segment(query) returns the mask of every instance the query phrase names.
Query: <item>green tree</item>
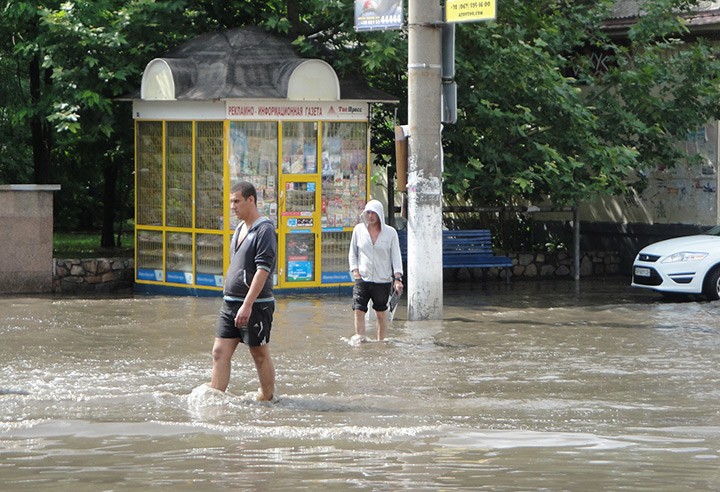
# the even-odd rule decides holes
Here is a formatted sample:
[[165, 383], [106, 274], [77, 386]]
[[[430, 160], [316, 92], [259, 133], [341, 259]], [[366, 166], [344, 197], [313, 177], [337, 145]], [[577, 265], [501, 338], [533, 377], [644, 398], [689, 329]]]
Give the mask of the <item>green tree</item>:
[[[47, 93], [54, 103], [46, 118], [62, 139], [57, 146], [55, 154], [62, 165], [54, 174], [69, 191], [61, 195], [66, 201], [58, 200], [60, 212], [71, 213], [80, 219], [76, 226], [92, 227], [96, 222], [101, 224], [101, 247], [118, 245], [113, 233], [115, 223], [132, 215], [132, 122], [128, 105], [115, 103], [116, 99], [134, 90], [145, 63], [144, 56], [150, 57], [167, 48], [169, 42], [181, 38], [176, 29], [185, 24], [181, 2], [133, 2], [114, 0], [66, 3], [55, 9], [46, 8], [38, 10], [42, 28], [39, 47], [44, 53], [44, 64], [51, 73], [52, 86]], [[156, 35], [148, 38], [143, 29], [153, 29]], [[72, 217], [64, 217], [60, 224], [67, 223]]]
[[32, 181], [32, 154], [30, 146], [30, 140], [23, 129], [18, 126], [16, 117], [21, 107], [19, 103], [22, 99], [16, 95], [23, 91], [17, 76], [17, 67], [11, 59], [0, 56], [0, 183], [8, 183], [12, 182], [25, 183]]
[[[608, 38], [602, 27], [613, 1], [533, 0], [500, 1], [496, 22], [458, 24], [456, 57], [459, 104], [458, 124], [444, 126], [445, 195], [449, 202], [461, 201], [478, 205], [509, 205], [521, 200], [549, 200], [557, 204], [572, 204], [598, 193], [623, 193], [647, 167], [677, 162], [682, 157], [673, 144], [688, 131], [719, 115], [716, 99], [719, 68], [715, 49], [700, 38], [686, 44], [679, 39], [687, 32], [678, 13], [698, 3], [690, 0], [659, 0], [646, 3], [646, 14], [623, 40]], [[291, 37], [302, 55], [327, 59], [344, 79], [364, 78], [373, 86], [400, 97], [400, 106], [373, 110], [372, 149], [382, 164], [391, 163], [394, 123], [402, 123], [407, 113], [407, 31], [354, 32], [352, 0], [272, 0], [260, 3], [243, 0], [88, 0], [35, 2], [8, 0], [0, 17], [0, 129], [2, 133], [0, 177], [3, 181], [59, 182], [64, 190], [55, 198], [58, 223], [66, 229], [102, 223], [102, 246], [114, 245], [113, 224], [132, 214], [132, 124], [129, 106], [117, 99], [138, 90], [145, 64], [190, 37], [213, 30], [256, 24]], [[588, 53], [604, 54], [606, 70], [598, 71], [589, 61]]]
[[[393, 48], [379, 49], [378, 41], [372, 39], [365, 45], [359, 44], [352, 28], [352, 1], [322, 2], [314, 0], [256, 2], [213, 0], [88, 0], [35, 2], [10, 0], [4, 8], [0, 26], [0, 71], [13, 74], [11, 91], [6, 92], [8, 104], [2, 114], [3, 154], [16, 156], [4, 166], [0, 178], [7, 181], [59, 182], [63, 189], [56, 197], [56, 222], [60, 229], [90, 228], [102, 223], [102, 246], [109, 247], [114, 244], [113, 225], [132, 213], [132, 126], [128, 104], [115, 102], [119, 97], [137, 90], [145, 63], [190, 37], [212, 30], [248, 25], [263, 25], [267, 28], [293, 37], [301, 51], [333, 59], [340, 71], [350, 78], [362, 72], [362, 64], [357, 62], [367, 46], [381, 57], [394, 52]], [[351, 45], [361, 46], [344, 54], [342, 48]]]
[[[459, 25], [457, 48], [460, 117], [458, 123], [445, 129], [445, 197], [478, 205], [504, 206], [527, 200], [535, 202], [546, 200], [558, 205], [575, 204], [598, 193], [622, 194], [631, 186], [642, 186], [642, 171], [658, 164], [672, 165], [683, 157], [675, 145], [691, 130], [718, 116], [717, 93], [720, 70], [715, 51], [701, 39], [685, 44], [679, 37], [687, 31], [679, 13], [698, 2], [666, 0], [645, 3], [651, 6], [625, 39], [610, 39], [602, 28], [610, 13], [611, 1], [579, 2], [568, 0], [509, 0], [499, 3], [496, 23]], [[604, 56], [605, 70], [590, 63], [590, 53]]]
[[[4, 149], [6, 154], [15, 154], [31, 159], [32, 179], [39, 183], [47, 183], [49, 178], [50, 158], [50, 129], [44, 116], [48, 102], [43, 96], [43, 86], [49, 82], [49, 74], [42, 66], [42, 52], [36, 49], [34, 44], [39, 35], [39, 18], [34, 4], [27, 2], [7, 2], [0, 17], [0, 42], [2, 66], [13, 68], [6, 73], [13, 75], [4, 92], [6, 112], [4, 116], [7, 134], [16, 138], [3, 139], [13, 147]], [[22, 161], [14, 160], [12, 168], [6, 168], [3, 174], [8, 175], [13, 171], [23, 177], [27, 176]], [[22, 128], [29, 134], [29, 138], [22, 138]], [[26, 149], [29, 144], [31, 153], [21, 151]]]
[[77, 0], [73, 2], [31, 2], [10, 0], [6, 5], [0, 23], [0, 68], [8, 73], [15, 69], [7, 96], [8, 105], [1, 121], [4, 135], [17, 137], [7, 141], [13, 148], [4, 147], [2, 152], [19, 156], [0, 176], [5, 181], [21, 181], [31, 179], [26, 168], [33, 167], [32, 180], [38, 183], [59, 182], [63, 189], [56, 197], [56, 221], [60, 228], [87, 228], [102, 223], [102, 247], [114, 246], [113, 227], [117, 214], [124, 219], [132, 213], [132, 127], [128, 105], [115, 102], [117, 98], [136, 89], [145, 63], [186, 37], [209, 28], [197, 11], [186, 8], [186, 1], [155, 2], [150, 0]]

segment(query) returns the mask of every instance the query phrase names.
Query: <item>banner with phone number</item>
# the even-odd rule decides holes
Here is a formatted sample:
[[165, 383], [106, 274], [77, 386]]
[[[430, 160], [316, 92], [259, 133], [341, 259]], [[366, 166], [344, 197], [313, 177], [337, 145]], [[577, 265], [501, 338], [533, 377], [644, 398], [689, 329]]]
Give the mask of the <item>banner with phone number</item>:
[[356, 31], [361, 31], [391, 29], [398, 29], [402, 28], [404, 15], [403, 10], [403, 0], [355, 0], [355, 27]]

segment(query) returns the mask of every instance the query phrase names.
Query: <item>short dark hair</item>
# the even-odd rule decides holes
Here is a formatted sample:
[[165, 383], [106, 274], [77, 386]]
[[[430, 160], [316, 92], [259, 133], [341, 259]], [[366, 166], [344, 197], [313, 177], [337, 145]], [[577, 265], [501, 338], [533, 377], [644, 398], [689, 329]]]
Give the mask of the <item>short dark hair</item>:
[[249, 182], [245, 181], [241, 181], [234, 184], [231, 188], [231, 193], [235, 193], [240, 192], [243, 198], [247, 199], [252, 196], [256, 204], [257, 202], [257, 193], [255, 188], [253, 184]]

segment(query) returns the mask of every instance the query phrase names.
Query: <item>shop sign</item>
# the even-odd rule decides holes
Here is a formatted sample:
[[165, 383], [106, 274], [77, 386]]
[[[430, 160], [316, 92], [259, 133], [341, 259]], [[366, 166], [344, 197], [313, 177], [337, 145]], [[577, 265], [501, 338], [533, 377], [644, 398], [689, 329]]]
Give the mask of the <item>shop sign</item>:
[[216, 287], [223, 287], [223, 275], [217, 275], [198, 273], [196, 276], [196, 281], [197, 285]]
[[227, 100], [226, 105], [226, 118], [234, 120], [313, 120], [317, 119], [324, 120], [366, 120], [368, 116], [367, 104], [360, 103], [315, 101], [311, 102], [301, 101], [265, 101], [243, 100]]
[[351, 276], [349, 272], [323, 272], [321, 279], [322, 283], [345, 283], [352, 282]]

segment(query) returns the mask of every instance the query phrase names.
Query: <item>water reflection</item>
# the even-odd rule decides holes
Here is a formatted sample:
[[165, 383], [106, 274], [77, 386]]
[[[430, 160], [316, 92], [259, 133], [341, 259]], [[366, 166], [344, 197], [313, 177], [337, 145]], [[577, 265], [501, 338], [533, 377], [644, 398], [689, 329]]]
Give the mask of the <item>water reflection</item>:
[[401, 304], [387, 343], [347, 344], [353, 328], [348, 296], [285, 296], [279, 299], [272, 341], [280, 402], [273, 405], [253, 401], [257, 377], [247, 349], [236, 352], [229, 396], [215, 395], [202, 386], [209, 380], [213, 328], [220, 301], [211, 298], [145, 297], [89, 299], [49, 298], [0, 298], [0, 474], [6, 490], [146, 490], [152, 487], [185, 490], [294, 490], [298, 488], [344, 490], [575, 490], [583, 488], [594, 490], [707, 490], [720, 488], [720, 413], [716, 404], [720, 395], [720, 303], [662, 303], [652, 294], [630, 290], [623, 281], [583, 282], [578, 289], [574, 282], [446, 285], [444, 321], [408, 322]]

